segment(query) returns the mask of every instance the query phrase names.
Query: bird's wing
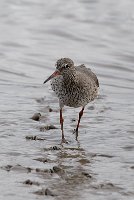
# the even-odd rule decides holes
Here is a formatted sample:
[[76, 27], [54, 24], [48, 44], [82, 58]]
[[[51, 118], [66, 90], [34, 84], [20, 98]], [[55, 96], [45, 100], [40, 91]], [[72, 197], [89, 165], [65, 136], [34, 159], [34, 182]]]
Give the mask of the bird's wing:
[[99, 88], [99, 82], [97, 76], [92, 72], [90, 68], [86, 68], [84, 64], [82, 64], [78, 66], [77, 65], [76, 70], [77, 70], [81, 72], [82, 73], [84, 73], [95, 81], [96, 84]]

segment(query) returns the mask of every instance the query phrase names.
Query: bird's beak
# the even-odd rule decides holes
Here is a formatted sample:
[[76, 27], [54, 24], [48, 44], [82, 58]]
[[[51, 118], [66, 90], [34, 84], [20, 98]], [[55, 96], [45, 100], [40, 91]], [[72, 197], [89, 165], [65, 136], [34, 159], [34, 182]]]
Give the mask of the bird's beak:
[[44, 84], [53, 78], [61, 74], [60, 73], [57, 69], [51, 76], [44, 81]]

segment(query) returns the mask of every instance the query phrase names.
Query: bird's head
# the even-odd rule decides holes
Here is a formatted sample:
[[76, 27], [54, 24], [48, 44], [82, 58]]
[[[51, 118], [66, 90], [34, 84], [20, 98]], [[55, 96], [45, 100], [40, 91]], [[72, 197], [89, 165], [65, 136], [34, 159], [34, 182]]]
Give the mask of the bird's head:
[[62, 58], [58, 60], [55, 65], [56, 65], [56, 70], [49, 78], [44, 81], [44, 83], [48, 82], [49, 80], [59, 75], [62, 75], [67, 74], [73, 70], [74, 70], [74, 62], [69, 58]]
[[74, 62], [69, 58], [63, 58], [59, 59], [56, 63], [56, 68], [61, 74], [65, 72], [69, 72], [67, 71], [71, 69], [74, 68]]

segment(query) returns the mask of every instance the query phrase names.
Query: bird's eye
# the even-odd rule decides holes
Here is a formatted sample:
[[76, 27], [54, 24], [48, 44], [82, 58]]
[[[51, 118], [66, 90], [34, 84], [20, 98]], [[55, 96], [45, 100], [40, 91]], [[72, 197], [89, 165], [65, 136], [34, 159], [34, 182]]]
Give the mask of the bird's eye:
[[64, 67], [67, 68], [70, 66], [67, 64], [65, 64]]

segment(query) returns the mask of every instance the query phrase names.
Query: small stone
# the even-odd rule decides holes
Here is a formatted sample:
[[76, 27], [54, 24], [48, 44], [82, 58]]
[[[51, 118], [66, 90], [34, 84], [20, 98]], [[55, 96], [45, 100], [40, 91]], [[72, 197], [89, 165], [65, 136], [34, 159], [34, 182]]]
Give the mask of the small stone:
[[49, 112], [52, 112], [54, 110], [51, 108], [49, 108]]
[[32, 170], [30, 167], [27, 167], [28, 172], [29, 174]]
[[49, 161], [45, 158], [36, 158], [38, 159], [33, 159], [44, 163], [48, 162]]
[[29, 179], [25, 181], [24, 184], [32, 185], [33, 184], [31, 180]]
[[25, 138], [28, 140], [36, 140], [37, 136], [26, 136]]
[[27, 179], [27, 180], [23, 182], [23, 184], [30, 185], [35, 185], [39, 186], [40, 184], [38, 182], [32, 181], [29, 179]]
[[37, 168], [34, 170], [38, 173], [49, 173], [49, 170], [47, 169], [43, 169]]
[[44, 126], [40, 127], [40, 131], [51, 130], [52, 129], [56, 129], [58, 128], [53, 125], [46, 125], [48, 126]]
[[60, 150], [60, 147], [54, 146], [51, 148], [54, 150]]
[[50, 169], [50, 173], [54, 173], [53, 169]]
[[83, 175], [89, 178], [93, 178], [92, 177], [89, 173], [85, 172], [82, 172], [82, 176]]
[[61, 171], [61, 168], [60, 168], [56, 166], [54, 166], [53, 169], [54, 172], [56, 173]]
[[37, 140], [37, 136], [35, 136], [34, 135], [33, 140]]
[[11, 165], [7, 165], [3, 167], [1, 167], [1, 168], [9, 172], [13, 166]]
[[51, 196], [55, 196], [52, 192], [52, 191], [47, 188], [45, 190], [45, 195]]
[[74, 122], [77, 120], [74, 118], [72, 118], [71, 121]]
[[61, 168], [57, 166], [54, 166], [52, 170], [53, 170], [54, 173], [64, 173], [64, 170]]
[[36, 136], [26, 136], [25, 138], [28, 140], [45, 140], [45, 138], [40, 138]]
[[42, 189], [35, 192], [35, 194], [40, 195], [54, 196], [56, 196], [50, 189], [46, 188], [47, 189], [42, 188]]
[[41, 114], [39, 113], [35, 113], [31, 118], [32, 120], [39, 121], [41, 117]]
[[40, 169], [38, 168], [36, 168], [36, 172], [40, 172]]

